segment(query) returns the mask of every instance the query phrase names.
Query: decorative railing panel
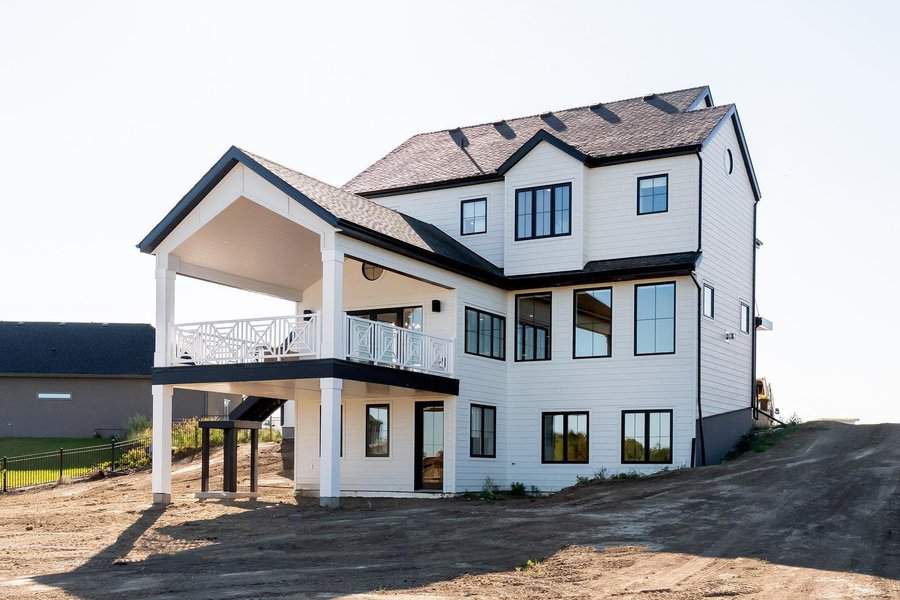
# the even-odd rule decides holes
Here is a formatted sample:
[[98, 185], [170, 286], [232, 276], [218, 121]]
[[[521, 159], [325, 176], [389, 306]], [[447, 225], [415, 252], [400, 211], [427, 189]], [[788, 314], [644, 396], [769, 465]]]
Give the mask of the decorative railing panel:
[[423, 333], [419, 331], [398, 327], [387, 323], [377, 322], [353, 316], [346, 316], [347, 342], [347, 358], [371, 362], [375, 364], [444, 375], [452, 374], [451, 360], [453, 352], [453, 341]]
[[171, 363], [177, 365], [228, 364], [279, 361], [315, 357], [319, 356], [319, 319], [317, 313], [303, 315], [204, 322], [177, 325], [175, 329], [175, 356]]

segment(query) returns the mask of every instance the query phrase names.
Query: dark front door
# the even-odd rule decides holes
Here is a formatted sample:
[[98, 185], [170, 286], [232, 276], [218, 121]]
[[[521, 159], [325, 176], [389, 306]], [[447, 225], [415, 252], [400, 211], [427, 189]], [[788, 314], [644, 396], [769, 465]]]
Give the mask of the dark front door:
[[415, 404], [415, 436], [416, 440], [415, 485], [417, 489], [443, 490], [444, 434], [444, 408], [442, 402], [420, 402]]

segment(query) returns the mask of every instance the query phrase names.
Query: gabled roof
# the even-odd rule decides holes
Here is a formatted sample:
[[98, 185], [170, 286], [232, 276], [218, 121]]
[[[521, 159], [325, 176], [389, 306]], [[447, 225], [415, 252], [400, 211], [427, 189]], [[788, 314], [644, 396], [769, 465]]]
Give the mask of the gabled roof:
[[344, 185], [343, 189], [357, 194], [376, 196], [450, 183], [471, 183], [499, 178], [540, 141], [546, 141], [593, 167], [637, 158], [697, 151], [716, 126], [733, 111], [733, 105], [707, 107], [703, 100], [710, 94], [707, 86], [682, 90], [575, 108], [484, 124], [420, 134], [412, 137]]
[[26, 322], [0, 322], [0, 375], [142, 376], [150, 377], [153, 361], [155, 333], [153, 327], [147, 324]]
[[137, 246], [142, 252], [151, 253], [221, 180], [239, 162], [346, 235], [471, 276], [493, 278], [502, 276], [501, 270], [439, 229], [376, 203], [368, 199], [337, 188], [260, 156], [232, 146], [206, 174]]

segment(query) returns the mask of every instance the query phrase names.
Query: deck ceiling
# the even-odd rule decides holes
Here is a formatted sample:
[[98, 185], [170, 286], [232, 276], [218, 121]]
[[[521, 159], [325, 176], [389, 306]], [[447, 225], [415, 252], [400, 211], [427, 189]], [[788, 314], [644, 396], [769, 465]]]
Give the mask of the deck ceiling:
[[[174, 387], [226, 394], [241, 394], [249, 396], [259, 396], [277, 398], [294, 399], [310, 394], [318, 398], [320, 391], [320, 383], [318, 379], [287, 379], [262, 381], [179, 384]], [[347, 399], [386, 398], [392, 397], [416, 399], [432, 398], [442, 396], [434, 392], [381, 384], [344, 380], [342, 396]]]
[[183, 262], [262, 282], [301, 291], [321, 279], [320, 241], [318, 235], [245, 198], [239, 198], [188, 239], [177, 247], [174, 252]]

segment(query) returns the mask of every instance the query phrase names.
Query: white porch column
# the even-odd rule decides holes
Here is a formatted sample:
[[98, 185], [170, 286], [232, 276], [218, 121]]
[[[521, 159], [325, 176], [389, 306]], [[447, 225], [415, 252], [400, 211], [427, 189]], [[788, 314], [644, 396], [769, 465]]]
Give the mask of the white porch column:
[[[154, 504], [163, 505], [169, 504], [171, 500], [172, 402], [173, 386], [152, 385], [152, 491]], [[166, 255], [158, 255], [156, 269], [156, 310], [154, 366], [160, 367], [169, 366], [171, 359], [174, 355], [174, 299], [177, 258]]]
[[339, 507], [340, 487], [340, 425], [342, 394], [342, 379], [332, 378], [320, 378], [321, 396], [321, 452], [319, 470], [319, 486], [320, 506], [328, 508], [335, 508]]
[[321, 358], [345, 358], [345, 352], [343, 335], [344, 323], [343, 300], [343, 275], [344, 257], [343, 252], [336, 250], [322, 250], [322, 282], [321, 339]]
[[[301, 449], [301, 430], [300, 415], [302, 403], [300, 397], [296, 395], [293, 401], [294, 405], [293, 419], [291, 422], [295, 435], [293, 446], [293, 479], [295, 496], [299, 496], [302, 491], [300, 483], [303, 472], [303, 465], [301, 461], [304, 459]], [[305, 418], [309, 419], [309, 415], [305, 415]], [[309, 431], [308, 425], [306, 430]]]

